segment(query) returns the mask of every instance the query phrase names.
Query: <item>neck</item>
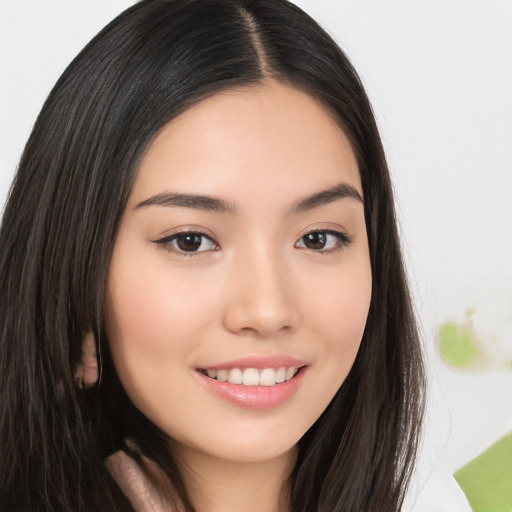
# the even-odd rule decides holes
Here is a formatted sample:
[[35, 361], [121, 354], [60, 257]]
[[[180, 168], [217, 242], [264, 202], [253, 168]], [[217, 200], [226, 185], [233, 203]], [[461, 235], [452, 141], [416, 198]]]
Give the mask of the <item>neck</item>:
[[242, 510], [246, 512], [290, 512], [288, 481], [296, 460], [296, 447], [289, 451], [270, 460], [254, 462], [227, 461], [187, 448], [173, 449], [179, 464], [189, 496], [196, 512], [238, 512]]

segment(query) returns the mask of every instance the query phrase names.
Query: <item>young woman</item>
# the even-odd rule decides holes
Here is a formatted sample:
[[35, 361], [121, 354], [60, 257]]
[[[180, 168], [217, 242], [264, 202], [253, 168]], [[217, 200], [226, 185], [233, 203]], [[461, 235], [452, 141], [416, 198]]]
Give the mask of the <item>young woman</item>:
[[400, 253], [388, 171], [371, 107], [355, 71], [331, 38], [299, 8], [283, 0], [144, 0], [126, 11], [94, 38], [62, 75], [45, 104], [26, 147], [4, 212], [0, 242], [1, 343], [0, 348], [0, 510], [114, 510], [246, 511], [399, 511], [415, 457], [422, 413], [424, 380], [421, 354]]

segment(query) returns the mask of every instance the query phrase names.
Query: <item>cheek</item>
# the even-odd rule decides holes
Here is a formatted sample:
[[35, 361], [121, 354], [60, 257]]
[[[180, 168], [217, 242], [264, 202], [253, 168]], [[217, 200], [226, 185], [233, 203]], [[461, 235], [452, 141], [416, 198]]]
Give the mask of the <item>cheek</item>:
[[366, 324], [371, 298], [371, 273], [370, 268], [369, 264], [354, 267], [325, 279], [323, 286], [317, 288], [317, 293], [309, 293], [307, 308], [310, 312], [311, 322], [309, 326], [310, 332], [315, 333], [315, 339], [322, 348], [321, 352], [322, 356], [321, 364], [325, 370], [324, 386], [327, 396], [333, 395], [341, 385], [348, 374], [357, 355]]
[[196, 349], [200, 346], [201, 334], [215, 315], [213, 307], [215, 300], [207, 290], [203, 293], [196, 293], [201, 283], [172, 274], [157, 263], [152, 265], [140, 265], [133, 261], [134, 252], [128, 260], [125, 253], [113, 261], [108, 283], [107, 304], [107, 332], [110, 349], [116, 370], [123, 385], [132, 402], [148, 416], [158, 416], [158, 405], [172, 400], [173, 390], [179, 389], [180, 372], [193, 358]]
[[368, 261], [368, 264], [349, 265], [341, 271], [334, 272], [320, 277], [320, 282], [306, 293], [302, 292], [308, 301], [308, 305], [303, 308], [312, 312], [309, 316], [316, 324], [316, 328], [326, 333], [328, 339], [336, 339], [340, 341], [360, 340], [364, 329], [371, 299], [372, 281], [370, 266]]
[[108, 289], [108, 319], [113, 344], [141, 351], [141, 355], [151, 356], [163, 352], [191, 348], [190, 339], [197, 339], [196, 335], [209, 320], [216, 300], [207, 289], [201, 289], [202, 283], [201, 276], [187, 274], [185, 279], [179, 272], [172, 273], [163, 265], [156, 264], [144, 266], [136, 272], [127, 272], [135, 267], [132, 260], [126, 261], [120, 259], [112, 266], [115, 270], [111, 273]]

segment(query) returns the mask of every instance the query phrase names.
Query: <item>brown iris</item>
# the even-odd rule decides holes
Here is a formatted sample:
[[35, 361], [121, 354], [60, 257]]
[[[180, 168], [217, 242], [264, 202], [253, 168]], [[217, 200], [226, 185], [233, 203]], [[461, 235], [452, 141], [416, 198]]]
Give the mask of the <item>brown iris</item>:
[[310, 249], [323, 249], [327, 242], [327, 236], [325, 232], [314, 232], [304, 235], [302, 239], [305, 246]]
[[200, 248], [202, 241], [202, 236], [198, 234], [189, 233], [187, 234], [183, 234], [176, 237], [176, 244], [180, 250], [189, 252], [196, 251]]

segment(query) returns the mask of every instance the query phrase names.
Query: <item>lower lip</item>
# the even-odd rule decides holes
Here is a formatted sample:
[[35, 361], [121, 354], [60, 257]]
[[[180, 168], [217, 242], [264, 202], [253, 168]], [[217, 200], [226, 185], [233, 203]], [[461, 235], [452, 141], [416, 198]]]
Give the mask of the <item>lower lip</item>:
[[302, 367], [299, 371], [293, 378], [282, 383], [271, 386], [249, 386], [233, 384], [216, 380], [209, 377], [198, 371], [197, 374], [210, 391], [224, 399], [241, 407], [256, 409], [268, 409], [279, 405], [287, 401], [298, 390], [304, 375], [306, 368]]

